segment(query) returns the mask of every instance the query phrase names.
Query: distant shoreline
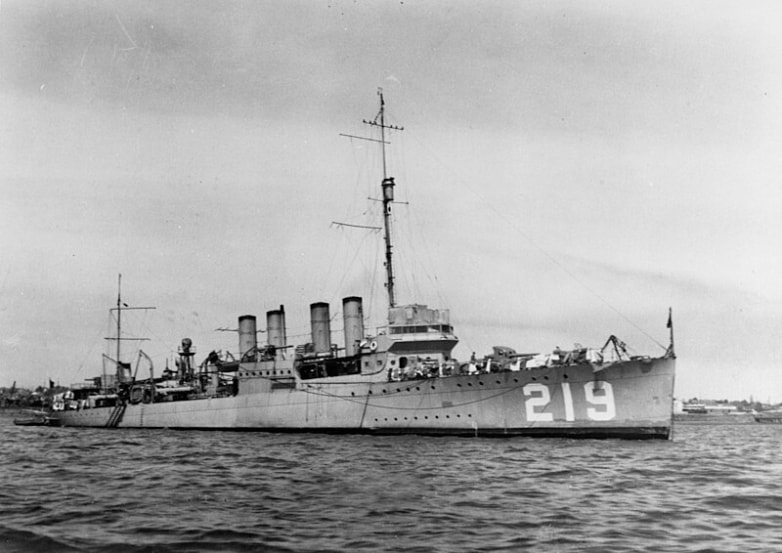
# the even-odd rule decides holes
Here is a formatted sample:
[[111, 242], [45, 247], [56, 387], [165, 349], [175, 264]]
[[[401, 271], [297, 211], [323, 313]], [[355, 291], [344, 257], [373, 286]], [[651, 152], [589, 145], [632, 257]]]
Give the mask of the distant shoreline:
[[684, 414], [674, 414], [674, 423], [691, 424], [756, 424], [754, 415], [750, 413], [734, 414]]

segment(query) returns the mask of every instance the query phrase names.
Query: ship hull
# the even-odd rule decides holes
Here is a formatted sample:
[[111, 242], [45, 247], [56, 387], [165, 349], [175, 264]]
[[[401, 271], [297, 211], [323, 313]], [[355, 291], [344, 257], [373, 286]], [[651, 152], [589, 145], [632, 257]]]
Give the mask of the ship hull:
[[599, 367], [588, 364], [548, 367], [528, 370], [399, 381], [375, 382], [345, 381], [335, 378], [290, 381], [287, 385], [264, 378], [258, 378], [257, 392], [227, 397], [128, 405], [122, 408], [104, 407], [60, 412], [55, 417], [61, 425], [95, 427], [244, 430], [248, 431], [447, 435], [468, 436], [518, 436], [594, 438], [667, 439], [671, 436], [675, 360], [670, 358], [632, 360]]
[[755, 421], [762, 424], [782, 424], [782, 413], [777, 413], [773, 414], [766, 414], [756, 415], [754, 418]]

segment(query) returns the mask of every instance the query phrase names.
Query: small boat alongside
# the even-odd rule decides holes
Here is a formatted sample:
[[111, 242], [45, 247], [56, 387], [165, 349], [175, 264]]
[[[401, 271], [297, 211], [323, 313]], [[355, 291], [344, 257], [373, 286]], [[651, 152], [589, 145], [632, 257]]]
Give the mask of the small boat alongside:
[[52, 419], [46, 411], [31, 411], [24, 416], [13, 419], [13, 423], [18, 426], [52, 426], [53, 423]]

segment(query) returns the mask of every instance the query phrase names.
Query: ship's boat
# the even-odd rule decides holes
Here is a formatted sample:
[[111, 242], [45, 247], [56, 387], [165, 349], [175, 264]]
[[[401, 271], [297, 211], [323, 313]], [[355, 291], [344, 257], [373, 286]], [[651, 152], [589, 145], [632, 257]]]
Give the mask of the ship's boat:
[[22, 417], [13, 418], [13, 423], [18, 426], [50, 426], [52, 423], [48, 413], [45, 411], [30, 411]]
[[[510, 347], [496, 346], [490, 354], [459, 363], [451, 354], [458, 341], [451, 323], [449, 311], [415, 303], [398, 305], [394, 293], [394, 276], [389, 215], [394, 196], [395, 180], [384, 173], [381, 186], [385, 228], [385, 266], [389, 308], [386, 326], [371, 334], [365, 330], [362, 298], [354, 296], [343, 298], [344, 348], [332, 344], [330, 305], [320, 302], [310, 304], [311, 339], [307, 344], [288, 344], [285, 307], [266, 312], [266, 344], [257, 344], [257, 318], [248, 314], [238, 318], [238, 356], [212, 354], [198, 364], [191, 340], [182, 339], [175, 368], [156, 375], [150, 359], [140, 350], [139, 361], [146, 357], [150, 375], [142, 378], [120, 359], [120, 314], [127, 309], [117, 295], [117, 350], [113, 378], [95, 378], [95, 386], [70, 390], [55, 402], [54, 420], [65, 426], [129, 428], [216, 429], [269, 431], [484, 436], [531, 436], [603, 438], [666, 439], [671, 437], [675, 359], [670, 315], [671, 345], [661, 357], [629, 356], [623, 343], [612, 335], [602, 349], [556, 350], [547, 354], [518, 353]], [[385, 131], [398, 128], [385, 123], [382, 90], [378, 117], [368, 123], [380, 131], [380, 145], [385, 144]]]
[[782, 424], [782, 411], [778, 410], [772, 411], [760, 412], [754, 415], [755, 422], [766, 424]]

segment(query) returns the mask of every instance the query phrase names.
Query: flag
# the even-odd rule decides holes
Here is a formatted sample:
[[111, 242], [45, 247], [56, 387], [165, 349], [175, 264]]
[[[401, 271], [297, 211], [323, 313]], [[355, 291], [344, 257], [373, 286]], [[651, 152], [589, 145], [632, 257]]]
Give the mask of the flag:
[[672, 313], [670, 309], [669, 310], [669, 315], [666, 327], [670, 329], [671, 327], [672, 329]]
[[49, 388], [52, 389], [55, 387], [55, 384], [53, 380], [49, 379]]

